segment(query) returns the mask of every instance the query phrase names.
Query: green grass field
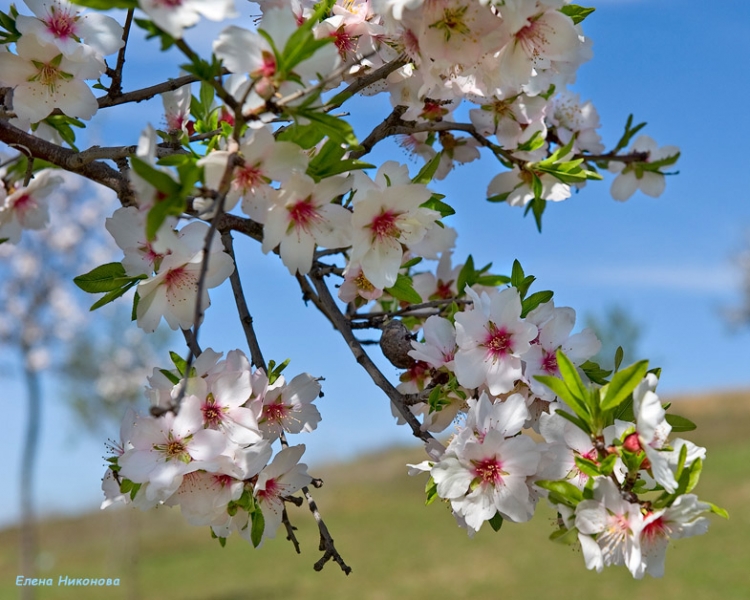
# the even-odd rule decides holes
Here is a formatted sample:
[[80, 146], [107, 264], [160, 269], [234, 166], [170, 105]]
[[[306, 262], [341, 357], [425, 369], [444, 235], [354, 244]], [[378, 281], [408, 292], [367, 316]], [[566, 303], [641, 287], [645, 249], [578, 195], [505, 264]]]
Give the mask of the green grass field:
[[[44, 523], [41, 532], [43, 577], [120, 577], [120, 588], [38, 587], [37, 599], [104, 600], [228, 600], [292, 598], [306, 599], [477, 598], [532, 598], [549, 594], [557, 600], [577, 599], [748, 600], [750, 593], [750, 392], [678, 401], [671, 411], [693, 418], [700, 427], [686, 436], [709, 450], [698, 494], [730, 511], [729, 521], [713, 516], [708, 535], [677, 541], [668, 551], [666, 577], [633, 581], [624, 567], [607, 569], [601, 574], [586, 571], [579, 551], [547, 541], [555, 514], [542, 502], [532, 523], [520, 525], [505, 524], [499, 534], [486, 527], [472, 540], [457, 527], [444, 504], [423, 505], [425, 477], [409, 478], [404, 463], [422, 460], [421, 451], [397, 449], [317, 471], [326, 484], [314, 494], [338, 547], [354, 571], [348, 578], [331, 562], [318, 574], [311, 566], [319, 558], [317, 532], [307, 508], [289, 509], [303, 549], [299, 556], [282, 536], [256, 551], [241, 539], [229, 539], [226, 549], [210, 538], [208, 529], [185, 526], [176, 510], [164, 509], [146, 513], [124, 510]], [[0, 531], [0, 600], [17, 598], [17, 530]]]

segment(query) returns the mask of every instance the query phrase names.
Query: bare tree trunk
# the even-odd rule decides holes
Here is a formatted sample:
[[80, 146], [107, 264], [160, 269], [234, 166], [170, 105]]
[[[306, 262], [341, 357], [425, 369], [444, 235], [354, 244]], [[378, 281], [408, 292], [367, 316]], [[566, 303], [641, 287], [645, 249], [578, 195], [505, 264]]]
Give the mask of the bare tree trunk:
[[[36, 569], [36, 558], [38, 551], [38, 543], [37, 526], [34, 505], [33, 481], [38, 450], [39, 434], [41, 427], [41, 401], [40, 378], [38, 372], [33, 369], [28, 360], [29, 348], [25, 346], [21, 348], [27, 394], [28, 411], [25, 437], [21, 462], [20, 493], [21, 522], [20, 537], [20, 573], [25, 577], [35, 577]], [[32, 600], [35, 596], [35, 588], [31, 586], [21, 586], [21, 600]]]

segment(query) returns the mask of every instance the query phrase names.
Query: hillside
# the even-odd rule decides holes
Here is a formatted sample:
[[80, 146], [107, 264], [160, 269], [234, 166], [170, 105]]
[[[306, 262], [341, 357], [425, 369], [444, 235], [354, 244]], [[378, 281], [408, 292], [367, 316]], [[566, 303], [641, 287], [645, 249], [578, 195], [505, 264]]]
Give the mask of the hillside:
[[[241, 539], [230, 539], [223, 550], [205, 529], [183, 525], [178, 512], [166, 508], [146, 514], [128, 510], [93, 514], [80, 518], [45, 522], [41, 535], [43, 577], [120, 577], [120, 588], [39, 588], [38, 599], [113, 600], [229, 600], [291, 598], [313, 599], [468, 598], [517, 598], [541, 595], [550, 589], [556, 598], [656, 599], [713, 598], [745, 600], [750, 594], [747, 566], [750, 562], [750, 516], [744, 511], [750, 502], [750, 392], [737, 392], [675, 400], [674, 412], [693, 418], [700, 427], [687, 437], [710, 448], [704, 476], [696, 491], [702, 497], [730, 510], [729, 522], [714, 516], [708, 536], [677, 541], [667, 554], [667, 576], [662, 580], [633, 581], [625, 569], [610, 569], [599, 575], [586, 571], [580, 552], [545, 540], [552, 530], [553, 513], [542, 503], [532, 523], [524, 525], [505, 524], [497, 535], [486, 527], [472, 541], [454, 523], [444, 505], [423, 506], [424, 478], [408, 478], [404, 463], [422, 460], [421, 451], [397, 449], [321, 470], [325, 485], [315, 495], [339, 549], [354, 571], [348, 578], [332, 563], [321, 573], [313, 572], [312, 565], [319, 557], [315, 527], [306, 508], [290, 510], [302, 547], [302, 556], [295, 555], [292, 545], [281, 537], [255, 551]], [[0, 600], [16, 599], [17, 530], [0, 531]]]

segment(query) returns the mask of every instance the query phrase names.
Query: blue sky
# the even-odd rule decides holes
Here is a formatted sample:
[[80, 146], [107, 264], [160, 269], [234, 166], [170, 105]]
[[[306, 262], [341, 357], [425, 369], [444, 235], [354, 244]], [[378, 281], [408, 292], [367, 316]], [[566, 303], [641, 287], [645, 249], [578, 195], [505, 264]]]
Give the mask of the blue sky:
[[[750, 128], [746, 106], [750, 82], [746, 61], [750, 53], [750, 4], [738, 0], [721, 2], [720, 8], [682, 0], [601, 0], [587, 3], [598, 9], [583, 25], [594, 42], [594, 59], [581, 67], [574, 90], [595, 103], [602, 121], [601, 133], [608, 148], [616, 143], [629, 112], [649, 124], [644, 131], [661, 144], [681, 147], [680, 175], [669, 178], [665, 194], [656, 200], [638, 193], [626, 203], [615, 202], [608, 194], [611, 177], [546, 210], [542, 235], [520, 210], [483, 201], [486, 185], [494, 174], [490, 159], [459, 168], [437, 187], [460, 212], [451, 224], [459, 230], [456, 260], [472, 253], [478, 263], [495, 262], [495, 272], [508, 272], [515, 257], [538, 279], [539, 289], [554, 289], [557, 304], [573, 306], [581, 317], [588, 312], [600, 314], [609, 306], [622, 305], [643, 328], [642, 353], [664, 369], [660, 390], [667, 395], [733, 388], [750, 389], [749, 331], [734, 333], [721, 318], [721, 310], [740, 302], [739, 274], [731, 260], [750, 237], [750, 204], [746, 190], [749, 165], [744, 151]], [[387, 402], [359, 368], [323, 317], [301, 303], [298, 289], [276, 256], [263, 256], [256, 244], [238, 242], [238, 260], [266, 358], [292, 358], [289, 374], [305, 371], [325, 377], [325, 397], [318, 402], [323, 420], [317, 432], [294, 440], [308, 445], [308, 462], [345, 458], [366, 450], [412, 440], [406, 430], [396, 428]], [[46, 380], [41, 469], [37, 476], [38, 502], [44, 511], [79, 511], [98, 505], [104, 441], [82, 434], [58, 395], [55, 381]], [[10, 522], [16, 514], [18, 467], [24, 414], [23, 390], [14, 380], [4, 385], [6, 416], [0, 428], [5, 485], [0, 499], [0, 524]], [[114, 144], [134, 143], [146, 115], [159, 126], [161, 107], [157, 101], [99, 114], [90, 127], [92, 139]], [[224, 351], [245, 346], [227, 287], [212, 294], [214, 305], [201, 332], [201, 345]], [[153, 42], [130, 54], [125, 89], [157, 82], [161, 71], [174, 76], [168, 61], [155, 65]], [[408, 160], [404, 152], [391, 146], [379, 156]], [[207, 45], [221, 27], [213, 25], [196, 45]], [[368, 104], [384, 116], [389, 108], [384, 98]], [[355, 121], [361, 138], [368, 132], [366, 120]], [[384, 363], [384, 372], [395, 376], [395, 369]]]

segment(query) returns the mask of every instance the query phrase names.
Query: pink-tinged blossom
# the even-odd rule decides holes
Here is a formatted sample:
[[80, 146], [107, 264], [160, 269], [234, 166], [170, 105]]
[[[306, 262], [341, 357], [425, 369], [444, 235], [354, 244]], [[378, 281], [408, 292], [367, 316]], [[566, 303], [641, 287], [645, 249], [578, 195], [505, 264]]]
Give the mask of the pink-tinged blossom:
[[185, 28], [191, 27], [198, 23], [201, 16], [214, 21], [221, 21], [237, 16], [234, 0], [139, 0], [139, 6], [157, 26], [175, 38], [181, 38]]
[[199, 412], [189, 409], [191, 405], [200, 404], [200, 398], [188, 395], [183, 401], [183, 406], [178, 415], [167, 413], [159, 418], [141, 417], [135, 422], [130, 438], [131, 448], [125, 451], [118, 461], [121, 476], [136, 483], [148, 483], [147, 496], [149, 500], [165, 500], [175, 492], [180, 485], [185, 474], [202, 469], [212, 469], [211, 462], [217, 459], [226, 448], [226, 438], [222, 433], [204, 428]]
[[609, 170], [618, 174], [611, 185], [611, 195], [615, 200], [624, 201], [628, 199], [638, 190], [651, 197], [658, 197], [664, 192], [666, 185], [665, 176], [661, 169], [666, 167], [660, 167], [656, 170], [648, 170], [643, 166], [671, 158], [677, 159], [681, 151], [675, 146], [666, 146], [659, 148], [654, 140], [648, 136], [642, 134], [632, 144], [626, 153], [634, 153], [643, 152], [648, 153], [648, 158], [642, 163], [637, 162], [628, 164], [612, 161], [609, 166]]
[[434, 368], [438, 369], [444, 366], [451, 372], [454, 368], [454, 359], [457, 348], [455, 328], [451, 322], [444, 318], [434, 315], [426, 320], [423, 327], [424, 342], [411, 341], [412, 349], [408, 353], [412, 358], [426, 362]]
[[175, 90], [163, 93], [161, 97], [164, 109], [164, 114], [168, 131], [180, 131], [186, 134], [190, 133], [189, 126], [191, 99], [192, 101], [191, 89], [191, 85], [189, 84]]
[[[260, 223], [265, 223], [274, 193], [271, 181], [287, 182], [294, 173], [304, 173], [308, 163], [308, 157], [297, 144], [276, 140], [269, 129], [262, 127], [246, 134], [240, 144], [239, 154], [243, 164], [234, 167], [231, 185], [227, 195], [224, 210], [230, 210], [242, 199], [241, 209], [254, 220]], [[229, 151], [214, 151], [199, 161], [198, 165], [204, 167], [205, 181], [207, 188], [218, 190], [226, 168]]]
[[375, 287], [364, 275], [361, 266], [354, 264], [349, 264], [344, 275], [344, 280], [339, 289], [338, 296], [344, 302], [351, 302], [359, 298], [369, 301], [376, 300], [382, 296], [383, 290]]
[[123, 46], [123, 28], [113, 18], [94, 12], [82, 14], [81, 7], [73, 5], [66, 0], [24, 0], [26, 5], [33, 11], [34, 17], [18, 15], [15, 26], [22, 35], [34, 35], [40, 44], [53, 46], [68, 59], [87, 64], [88, 72], [84, 78], [95, 78], [105, 72], [106, 68], [104, 57], [117, 51]]
[[[539, 334], [524, 357], [525, 367], [524, 374], [533, 393], [543, 400], [550, 401], [555, 400], [555, 394], [546, 386], [536, 380], [534, 376], [539, 375], [560, 377], [556, 354], [559, 349], [578, 367], [600, 351], [601, 343], [590, 328], [579, 333], [571, 335], [576, 319], [574, 308], [566, 307], [555, 308], [552, 301], [530, 312], [525, 320], [538, 326]], [[548, 309], [552, 312], [549, 316], [542, 316]]]
[[319, 397], [321, 387], [318, 381], [309, 374], [304, 373], [296, 376], [289, 383], [285, 383], [282, 376], [259, 397], [251, 401], [250, 406], [255, 412], [260, 429], [266, 439], [275, 439], [284, 431], [291, 433], [309, 432], [314, 430], [321, 419], [320, 413], [312, 402]]
[[418, 243], [441, 216], [437, 211], [420, 207], [431, 198], [431, 193], [424, 185], [411, 183], [408, 178], [408, 170], [393, 161], [388, 161], [381, 166], [374, 181], [362, 176], [356, 180], [357, 190], [352, 218], [353, 229], [351, 262], [359, 263], [365, 275], [375, 287], [382, 289], [394, 285], [403, 259], [403, 245]]
[[229, 372], [213, 378], [210, 382], [203, 378], [196, 378], [190, 389], [191, 393], [202, 399], [199, 407], [205, 428], [222, 431], [230, 441], [241, 446], [245, 446], [259, 442], [262, 438], [254, 411], [244, 406], [252, 392], [249, 370], [238, 373]]
[[39, 230], [45, 228], [49, 222], [49, 209], [46, 198], [55, 188], [63, 183], [62, 178], [54, 175], [52, 170], [46, 169], [37, 173], [28, 186], [15, 189], [11, 188], [11, 193], [5, 196], [3, 189], [0, 198], [0, 239], [6, 239], [13, 244], [19, 243], [23, 229]]
[[648, 513], [645, 517], [640, 539], [642, 558], [641, 567], [632, 574], [639, 579], [646, 573], [654, 577], [662, 577], [664, 573], [665, 554], [668, 544], [672, 540], [704, 534], [708, 529], [709, 521], [703, 514], [710, 510], [710, 505], [700, 501], [694, 494], [686, 494], [678, 497], [670, 507]]
[[71, 117], [90, 119], [98, 109], [98, 103], [93, 93], [84, 80], [97, 76], [86, 71], [86, 63], [71, 60], [65, 57], [56, 46], [42, 45], [35, 36], [21, 36], [16, 45], [17, 55], [7, 52], [0, 52], [0, 84], [13, 88], [13, 109], [19, 119], [34, 123], [42, 120], [56, 109]]
[[464, 519], [469, 528], [478, 531], [484, 522], [492, 518], [499, 512], [504, 518], [514, 522], [525, 522], [533, 516], [535, 501], [528, 488], [527, 479], [535, 474], [540, 458], [539, 450], [533, 440], [524, 436], [507, 439], [498, 429], [490, 429], [480, 442], [475, 436], [465, 442], [458, 452], [448, 450], [432, 468], [431, 474], [437, 486], [437, 492], [440, 497], [450, 500], [453, 511]]
[[[576, 61], [581, 43], [578, 33], [571, 18], [556, 10], [547, 10], [540, 14], [532, 15], [520, 22], [514, 23], [507, 22], [510, 26], [512, 38], [499, 53], [497, 77], [500, 81], [500, 87], [509, 91], [520, 90], [539, 72], [553, 69], [557, 62], [570, 63]], [[511, 15], [502, 14], [506, 18]]]
[[594, 499], [584, 500], [577, 505], [575, 512], [575, 525], [580, 533], [579, 537], [587, 568], [601, 572], [604, 566], [624, 564], [634, 576], [641, 567], [641, 534], [644, 527], [644, 521], [640, 505], [628, 502], [621, 497], [618, 487], [610, 478], [599, 478], [594, 485]]
[[508, 392], [514, 387], [516, 381], [522, 377], [522, 368], [521, 357], [529, 350], [531, 342], [537, 335], [537, 327], [521, 319], [521, 300], [516, 288], [508, 288], [490, 298], [488, 309], [484, 310], [479, 306], [456, 314], [455, 318], [458, 350], [455, 357], [455, 370], [459, 383], [465, 387], [472, 389], [486, 384], [490, 393], [496, 395]]
[[[155, 129], [150, 124], [141, 132], [136, 149], [135, 156], [146, 163], [151, 167], [165, 174], [175, 180], [175, 175], [173, 171], [166, 167], [156, 165], [157, 134]], [[134, 189], [139, 210], [146, 212], [155, 205], [158, 201], [164, 197], [163, 192], [159, 191], [149, 182], [136, 173], [135, 168], [128, 171], [132, 186]]]
[[351, 238], [351, 213], [341, 205], [331, 202], [337, 197], [345, 193], [350, 187], [346, 179], [338, 177], [329, 177], [316, 184], [309, 176], [297, 172], [274, 196], [266, 217], [262, 250], [265, 254], [279, 246], [280, 257], [291, 274], [298, 273], [302, 275], [308, 273], [312, 265], [313, 254], [316, 246], [331, 248], [348, 246]]
[[309, 485], [312, 479], [307, 472], [307, 465], [299, 462], [305, 449], [304, 445], [283, 448], [274, 458], [272, 462], [260, 472], [255, 487], [255, 496], [261, 508], [265, 522], [263, 538], [273, 538], [281, 523], [284, 504], [282, 497], [292, 495], [304, 486]]
[[544, 452], [540, 466], [539, 478], [549, 480], [565, 480], [582, 490], [590, 478], [579, 469], [575, 462], [577, 456], [591, 461], [598, 462], [598, 452], [594, 447], [590, 436], [568, 420], [554, 413], [542, 413], [539, 418], [539, 430], [548, 445]]
[[[153, 332], [163, 316], [170, 328], [175, 329], [181, 328], [188, 329], [194, 325], [196, 303], [198, 302], [198, 284], [204, 256], [203, 243], [209, 228], [205, 223], [195, 222], [186, 226], [178, 235], [178, 241], [184, 242], [163, 259], [156, 275], [140, 283], [137, 290], [140, 299], [136, 311], [138, 326], [148, 332]], [[200, 300], [201, 311], [205, 311], [210, 302], [207, 290], [218, 286], [234, 271], [234, 264], [231, 258], [225, 253], [218, 237], [214, 237], [208, 260], [208, 268]], [[166, 247], [162, 250], [157, 245], [156, 250], [165, 253]]]
[[[106, 219], [105, 226], [114, 239], [116, 243], [124, 252], [122, 263], [127, 275], [132, 276], [145, 275], [149, 276], [159, 269], [161, 262], [170, 250], [163, 253], [156, 250], [154, 242], [148, 240], [145, 232], [146, 214], [135, 207], [130, 206], [117, 209], [112, 216]], [[173, 247], [178, 234], [171, 228], [175, 223], [174, 218], [167, 218], [157, 234], [157, 238], [168, 248]]]

